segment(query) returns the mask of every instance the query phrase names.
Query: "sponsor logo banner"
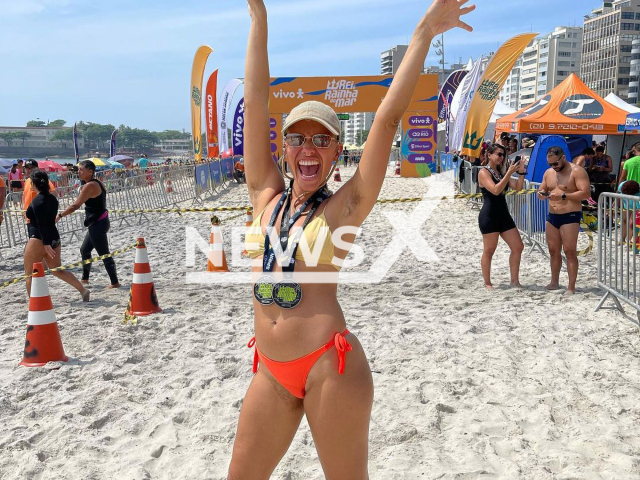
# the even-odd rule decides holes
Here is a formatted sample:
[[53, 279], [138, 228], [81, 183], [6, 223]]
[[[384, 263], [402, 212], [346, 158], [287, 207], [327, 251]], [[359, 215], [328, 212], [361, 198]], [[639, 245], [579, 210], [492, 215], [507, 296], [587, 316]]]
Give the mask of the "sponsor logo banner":
[[217, 84], [218, 70], [215, 70], [210, 77], [207, 83], [205, 101], [205, 111], [207, 138], [207, 154], [208, 158], [215, 158], [219, 157], [217, 107]]
[[535, 33], [518, 35], [505, 42], [494, 55], [478, 83], [478, 87], [472, 97], [467, 116], [463, 133], [461, 154], [475, 159], [480, 156], [481, 148], [488, 124], [496, 104], [500, 91], [513, 67], [527, 45], [536, 37]]
[[199, 47], [195, 55], [192, 68], [191, 81], [191, 115], [192, 125], [193, 147], [194, 159], [197, 163], [202, 161], [202, 147], [201, 143], [202, 135], [201, 129], [202, 109], [202, 86], [205, 66], [208, 58], [213, 50], [208, 46], [204, 45]]
[[[344, 77], [283, 77], [271, 79], [269, 109], [270, 113], [288, 113], [296, 106], [306, 101], [315, 100], [329, 105], [338, 113], [361, 112], [375, 112], [388, 91], [393, 80], [393, 76], [348, 76]], [[408, 110], [413, 111], [420, 111], [426, 108], [424, 104], [437, 101], [438, 84], [437, 75], [421, 75]]]
[[232, 100], [236, 90], [242, 83], [242, 81], [238, 79], [234, 79], [229, 81], [222, 91], [218, 108], [218, 116], [219, 126], [218, 130], [219, 148], [222, 153], [226, 152], [229, 148], [228, 130], [231, 126], [229, 123], [228, 116]]
[[244, 97], [239, 103], [236, 109], [233, 122], [232, 141], [233, 155], [243, 155], [244, 137], [243, 138], [244, 118]]

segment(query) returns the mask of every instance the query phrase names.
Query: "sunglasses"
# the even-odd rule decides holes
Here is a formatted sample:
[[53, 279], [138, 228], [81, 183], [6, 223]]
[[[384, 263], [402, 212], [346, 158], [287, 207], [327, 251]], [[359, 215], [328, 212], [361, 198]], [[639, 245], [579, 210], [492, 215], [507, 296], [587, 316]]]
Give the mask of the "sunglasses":
[[326, 134], [317, 134], [312, 137], [306, 137], [301, 134], [287, 134], [285, 137], [285, 142], [288, 146], [296, 148], [302, 147], [307, 139], [311, 139], [314, 146], [318, 148], [328, 148], [333, 140], [336, 140], [333, 136]]
[[547, 164], [551, 167], [555, 167], [559, 166], [560, 161], [555, 161], [557, 162], [549, 163]]
[[505, 154], [501, 152], [497, 153], [494, 154], [500, 157], [503, 158], [505, 157]]

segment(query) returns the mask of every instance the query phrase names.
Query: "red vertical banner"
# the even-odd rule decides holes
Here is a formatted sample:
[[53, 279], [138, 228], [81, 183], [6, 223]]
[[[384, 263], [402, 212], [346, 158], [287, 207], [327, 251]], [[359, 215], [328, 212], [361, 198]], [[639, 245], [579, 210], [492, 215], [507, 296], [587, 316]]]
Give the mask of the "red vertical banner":
[[217, 82], [218, 70], [215, 70], [210, 77], [206, 85], [205, 104], [206, 129], [207, 133], [207, 158], [214, 158], [219, 157], [218, 125], [217, 112]]

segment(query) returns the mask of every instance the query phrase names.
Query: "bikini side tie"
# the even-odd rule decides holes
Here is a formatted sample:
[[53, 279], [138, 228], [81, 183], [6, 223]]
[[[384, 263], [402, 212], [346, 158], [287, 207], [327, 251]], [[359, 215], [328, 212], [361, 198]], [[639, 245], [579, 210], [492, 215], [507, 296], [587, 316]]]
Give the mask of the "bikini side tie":
[[344, 335], [340, 333], [336, 333], [334, 340], [335, 346], [338, 353], [339, 363], [339, 368], [338, 370], [340, 375], [344, 374], [345, 365], [346, 361], [346, 352], [350, 351], [352, 350], [352, 346], [346, 339]]
[[256, 344], [256, 342], [255, 335], [249, 342], [247, 346], [249, 348], [254, 348], [254, 353], [253, 368], [252, 370], [253, 374], [256, 374], [258, 369], [258, 365], [259, 359]]

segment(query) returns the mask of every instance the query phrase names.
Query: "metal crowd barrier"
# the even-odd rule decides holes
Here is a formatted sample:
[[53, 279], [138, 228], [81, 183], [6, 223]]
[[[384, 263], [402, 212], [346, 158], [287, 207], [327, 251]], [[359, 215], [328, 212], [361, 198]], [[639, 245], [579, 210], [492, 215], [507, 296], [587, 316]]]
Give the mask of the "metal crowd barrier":
[[[107, 191], [107, 209], [115, 210], [153, 209], [174, 206], [182, 202], [190, 201], [194, 202], [201, 201], [226, 185], [231, 179], [228, 162], [226, 166], [227, 171], [223, 172], [221, 161], [210, 163], [150, 167], [144, 170], [138, 169], [119, 170], [108, 172], [97, 172], [96, 177], [102, 181]], [[2, 213], [4, 218], [0, 226], [0, 250], [24, 244], [28, 241], [27, 227], [22, 212], [22, 193], [8, 193]], [[56, 194], [58, 198], [60, 210], [64, 210], [76, 200], [80, 189], [80, 181], [74, 172], [62, 172], [56, 175]], [[57, 224], [60, 235], [67, 238], [81, 237], [85, 228], [83, 214], [67, 215]], [[110, 212], [110, 221], [114, 223], [131, 225], [137, 218], [138, 224], [149, 217], [143, 214]], [[211, 174], [204, 187], [198, 186], [195, 174], [196, 166], [209, 165], [210, 173], [215, 171], [215, 177]]]
[[472, 165], [467, 161], [463, 161], [462, 168], [461, 166], [462, 172], [462, 179], [460, 182], [460, 191], [465, 194], [471, 194], [473, 189], [472, 180]]
[[[616, 309], [624, 313], [621, 301], [633, 307], [636, 311], [637, 322], [640, 327], [640, 279], [637, 273], [637, 268], [640, 264], [638, 257], [640, 250], [640, 200], [636, 197], [627, 195], [608, 193], [601, 193], [598, 203], [597, 278], [598, 287], [606, 291], [595, 310], [606, 309]], [[614, 302], [614, 306], [604, 306], [605, 301], [610, 297]]]
[[[548, 249], [546, 237], [546, 220], [549, 210], [549, 202], [538, 198], [536, 193], [528, 195], [528, 217], [527, 236], [530, 242], [530, 249], [528, 254], [532, 253], [533, 250], [537, 250], [544, 255], [548, 257]], [[530, 182], [527, 187], [538, 190], [541, 185], [540, 183]], [[564, 252], [563, 257], [564, 260]]]

